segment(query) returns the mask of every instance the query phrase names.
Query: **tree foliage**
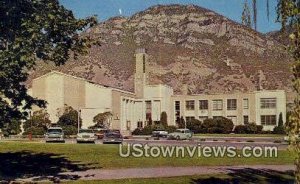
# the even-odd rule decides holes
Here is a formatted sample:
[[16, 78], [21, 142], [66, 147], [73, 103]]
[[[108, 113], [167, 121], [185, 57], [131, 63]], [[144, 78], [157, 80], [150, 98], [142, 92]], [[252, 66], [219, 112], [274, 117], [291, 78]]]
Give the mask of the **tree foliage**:
[[34, 112], [32, 116], [26, 121], [23, 123], [23, 127], [25, 134], [32, 133], [36, 132], [38, 130], [37, 132], [43, 132], [42, 133], [37, 135], [41, 135], [46, 132], [47, 129], [51, 126], [51, 122], [49, 118], [49, 114], [44, 110], [40, 110], [35, 112]]
[[96, 127], [109, 128], [110, 126], [111, 121], [110, 123], [111, 117], [114, 115], [110, 112], [103, 112], [105, 113], [100, 113], [96, 115], [93, 119], [94, 124], [95, 123], [94, 127]]
[[76, 20], [72, 12], [60, 5], [58, 0], [2, 0], [0, 3], [0, 96], [0, 127], [5, 123], [9, 123], [13, 118], [17, 120], [24, 119], [28, 116], [28, 110], [34, 105], [41, 107], [45, 107], [45, 102], [32, 97], [27, 94], [27, 90], [25, 84], [30, 71], [34, 69], [36, 64], [42, 60], [54, 62], [57, 66], [63, 64], [69, 59], [71, 53], [75, 53], [74, 55], [87, 53], [87, 48], [94, 43], [88, 35], [83, 36], [79, 34], [96, 24], [96, 17]]
[[296, 169], [295, 174], [297, 183], [300, 183], [300, 144], [297, 140], [297, 136], [299, 135], [300, 123], [300, 15], [300, 0], [279, 0], [277, 5], [278, 21], [282, 22], [283, 32], [288, 25], [291, 28], [292, 32], [289, 37], [290, 39], [289, 50], [293, 57], [295, 62], [292, 68], [293, 74], [293, 87], [296, 93], [296, 97], [295, 97], [293, 110], [290, 116], [287, 124], [286, 129], [289, 135], [289, 139], [293, 149], [296, 151], [297, 155], [295, 163], [296, 165]]
[[167, 113], [164, 111], [163, 111], [160, 116], [160, 122], [163, 126], [167, 127], [165, 126], [168, 126]]
[[241, 20], [242, 18], [242, 24], [246, 26], [251, 28], [252, 25], [251, 20], [251, 14], [250, 9], [248, 5], [248, 1], [246, 0], [245, 0], [243, 10]]

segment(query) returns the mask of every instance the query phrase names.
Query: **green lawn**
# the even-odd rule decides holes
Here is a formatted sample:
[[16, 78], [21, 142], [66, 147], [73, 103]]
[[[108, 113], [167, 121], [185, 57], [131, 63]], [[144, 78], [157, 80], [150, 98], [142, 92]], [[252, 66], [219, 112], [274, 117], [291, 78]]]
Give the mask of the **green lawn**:
[[[229, 157], [221, 158], [205, 158], [201, 157], [187, 158], [165, 158], [161, 157], [155, 158], [149, 157], [135, 158], [133, 157], [123, 158], [119, 156], [118, 145], [102, 145], [80, 144], [53, 144], [13, 142], [0, 142], [0, 153], [13, 153], [17, 156], [24, 158], [27, 156], [38, 154], [50, 159], [55, 158], [64, 158], [64, 162], [72, 162], [80, 164], [91, 164], [87, 167], [104, 168], [119, 168], [142, 167], [178, 166], [182, 166], [225, 165], [243, 165], [266, 164], [293, 164], [293, 155], [287, 151], [278, 151], [278, 158], [253, 158], [255, 157], [247, 158], [227, 158]], [[21, 155], [25, 152], [25, 156]]]
[[273, 134], [196, 134], [193, 136], [206, 137], [268, 137], [283, 138], [284, 136], [285, 135]]
[[221, 174], [215, 175], [206, 175], [192, 176], [172, 177], [168, 178], [134, 179], [126, 179], [116, 180], [94, 181], [77, 181], [67, 182], [65, 183], [86, 184], [96, 184], [100, 183], [111, 184], [163, 184], [167, 183], [178, 184], [182, 184], [189, 183], [187, 184], [206, 183], [220, 183], [218, 184], [227, 183], [249, 183], [250, 181], [254, 183], [283, 183], [285, 184], [290, 183], [294, 183], [294, 177], [292, 173], [284, 173], [276, 172], [271, 174], [262, 172], [256, 172], [252, 170], [252, 172], [248, 173]]

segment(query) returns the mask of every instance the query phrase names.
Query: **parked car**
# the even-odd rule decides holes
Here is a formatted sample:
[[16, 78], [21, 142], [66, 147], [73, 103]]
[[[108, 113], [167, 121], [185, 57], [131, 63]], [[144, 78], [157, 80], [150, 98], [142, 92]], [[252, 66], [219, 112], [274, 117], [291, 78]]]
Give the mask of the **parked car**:
[[107, 132], [109, 133], [105, 133], [103, 139], [103, 144], [114, 144], [112, 143], [121, 144], [123, 141], [123, 136], [119, 133], [111, 132]]
[[177, 129], [175, 132], [168, 134], [168, 139], [173, 139], [180, 140], [191, 139], [193, 135], [193, 131], [192, 133], [189, 129]]
[[78, 134], [77, 135], [76, 139], [77, 143], [86, 142], [91, 142], [95, 143], [95, 142], [97, 138], [97, 137], [92, 129], [80, 129]]
[[164, 130], [155, 130], [152, 132], [152, 136], [155, 137], [167, 137], [168, 136], [168, 132]]
[[103, 139], [105, 133], [109, 132], [109, 130], [107, 129], [101, 128], [97, 128], [99, 129], [95, 129], [94, 131], [97, 138], [98, 139]]
[[50, 127], [47, 131], [47, 133], [45, 135], [45, 141], [48, 142], [65, 142], [64, 137], [64, 133], [61, 127]]

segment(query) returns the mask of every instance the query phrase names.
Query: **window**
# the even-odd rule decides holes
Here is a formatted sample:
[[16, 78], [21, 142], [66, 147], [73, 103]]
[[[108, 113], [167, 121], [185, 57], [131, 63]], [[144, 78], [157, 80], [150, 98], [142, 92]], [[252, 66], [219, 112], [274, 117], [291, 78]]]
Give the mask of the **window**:
[[143, 128], [143, 123], [144, 122], [141, 121], [137, 122], [137, 128]]
[[191, 101], [186, 101], [186, 110], [195, 110], [195, 104], [194, 100], [189, 100]]
[[266, 125], [264, 126], [269, 125], [276, 125], [276, 115], [262, 115], [261, 118], [261, 125]]
[[199, 109], [202, 110], [207, 110], [208, 108], [208, 100], [200, 100], [199, 103]]
[[243, 115], [243, 122], [245, 125], [249, 123], [249, 116], [245, 115], [244, 117]]
[[248, 98], [244, 99], [243, 100], [243, 109], [249, 109], [249, 102]]
[[151, 101], [147, 101], [145, 102], [146, 104], [146, 120], [149, 121], [147, 122], [152, 121], [152, 105]]
[[146, 61], [145, 54], [143, 54], [143, 73], [147, 73], [145, 72], [146, 68]]
[[272, 109], [276, 108], [276, 98], [261, 98], [260, 100], [261, 108], [264, 109]]
[[186, 122], [191, 122], [196, 119], [194, 118], [196, 117], [191, 116], [187, 116], [186, 118]]
[[237, 108], [237, 99], [227, 99], [227, 110], [236, 110]]
[[223, 108], [223, 101], [221, 100], [214, 100], [212, 101], [213, 103], [213, 110], [222, 110]]
[[175, 109], [176, 111], [180, 111], [180, 101], [175, 101]]

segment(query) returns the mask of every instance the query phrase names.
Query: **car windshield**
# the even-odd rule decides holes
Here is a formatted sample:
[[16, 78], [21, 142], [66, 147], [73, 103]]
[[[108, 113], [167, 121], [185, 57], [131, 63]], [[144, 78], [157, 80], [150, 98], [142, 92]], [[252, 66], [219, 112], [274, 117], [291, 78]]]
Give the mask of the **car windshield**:
[[181, 130], [177, 130], [174, 132], [181, 133]]
[[62, 133], [62, 129], [50, 129], [49, 128], [48, 133], [52, 133], [57, 134]]
[[79, 133], [94, 133], [94, 131], [90, 129], [83, 129], [79, 130]]

